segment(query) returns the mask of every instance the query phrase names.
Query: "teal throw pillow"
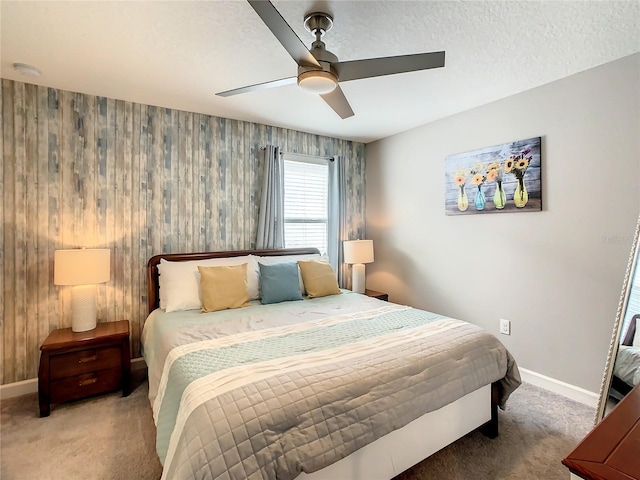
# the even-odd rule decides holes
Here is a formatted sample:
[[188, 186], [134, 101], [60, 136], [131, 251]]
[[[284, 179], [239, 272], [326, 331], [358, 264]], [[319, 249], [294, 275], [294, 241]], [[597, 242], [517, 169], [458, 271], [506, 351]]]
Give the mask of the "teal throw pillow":
[[302, 296], [299, 283], [298, 266], [296, 262], [281, 262], [283, 263], [269, 264], [259, 263], [260, 275], [261, 303], [266, 304], [277, 303], [287, 301], [302, 300]]

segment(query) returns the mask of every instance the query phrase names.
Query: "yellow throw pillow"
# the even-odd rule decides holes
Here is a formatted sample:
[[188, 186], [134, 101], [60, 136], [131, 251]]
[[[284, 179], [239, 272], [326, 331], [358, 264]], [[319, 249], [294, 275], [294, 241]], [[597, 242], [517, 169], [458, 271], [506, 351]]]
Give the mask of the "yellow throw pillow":
[[197, 266], [201, 276], [200, 283], [200, 292], [202, 307], [201, 312], [211, 312], [220, 310], [244, 307], [249, 305], [249, 298], [247, 284], [247, 263], [235, 266], [219, 266], [209, 267]]
[[330, 264], [324, 261], [316, 260], [300, 260], [298, 263], [305, 288], [309, 298], [319, 297], [337, 294], [341, 293], [337, 282], [335, 273]]

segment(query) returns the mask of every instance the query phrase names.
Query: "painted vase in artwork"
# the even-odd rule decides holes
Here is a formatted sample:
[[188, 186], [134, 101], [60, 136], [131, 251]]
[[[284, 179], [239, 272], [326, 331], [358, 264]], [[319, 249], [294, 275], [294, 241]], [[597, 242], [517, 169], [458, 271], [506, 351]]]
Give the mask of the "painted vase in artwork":
[[484, 209], [486, 205], [486, 197], [482, 187], [482, 185], [478, 185], [478, 188], [475, 196], [474, 203], [477, 211], [478, 210], [484, 210]]
[[459, 211], [466, 211], [468, 207], [468, 198], [464, 189], [464, 185], [460, 185], [460, 190], [458, 196], [458, 203], [457, 201]]
[[497, 187], [495, 191], [493, 199], [494, 205], [496, 209], [503, 209], [506, 204], [506, 194], [502, 186], [502, 182], [497, 182]]
[[526, 187], [522, 178], [518, 178], [518, 184], [514, 192], [514, 197], [513, 195], [514, 203], [517, 208], [522, 208], [527, 204], [528, 200], [528, 193]]

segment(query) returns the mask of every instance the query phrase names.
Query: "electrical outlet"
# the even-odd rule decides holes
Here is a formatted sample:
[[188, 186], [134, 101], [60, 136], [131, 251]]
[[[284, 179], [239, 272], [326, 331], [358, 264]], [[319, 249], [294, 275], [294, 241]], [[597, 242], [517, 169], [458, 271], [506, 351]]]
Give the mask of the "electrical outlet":
[[506, 319], [500, 319], [500, 333], [506, 335], [510, 335], [511, 333], [511, 328], [510, 321]]

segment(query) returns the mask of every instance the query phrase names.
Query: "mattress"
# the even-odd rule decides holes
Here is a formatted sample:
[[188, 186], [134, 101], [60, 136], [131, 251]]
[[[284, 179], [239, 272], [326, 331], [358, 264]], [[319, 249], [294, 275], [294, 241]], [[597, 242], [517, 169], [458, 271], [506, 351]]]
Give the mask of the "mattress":
[[501, 405], [520, 382], [517, 366], [508, 351], [494, 336], [469, 323], [343, 291], [341, 295], [268, 305], [253, 302], [249, 307], [204, 314], [195, 310], [167, 313], [158, 308], [147, 319], [142, 335], [144, 357], [149, 367], [150, 397], [157, 429], [157, 453], [164, 466], [163, 478], [291, 479], [300, 473], [317, 471], [428, 412], [436, 410], [489, 383], [500, 382]]

